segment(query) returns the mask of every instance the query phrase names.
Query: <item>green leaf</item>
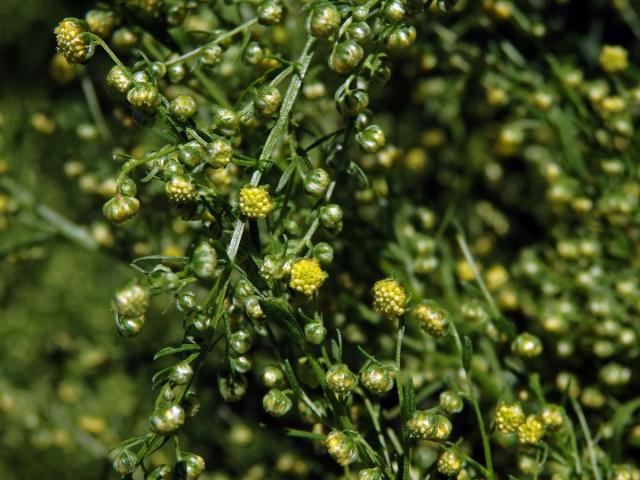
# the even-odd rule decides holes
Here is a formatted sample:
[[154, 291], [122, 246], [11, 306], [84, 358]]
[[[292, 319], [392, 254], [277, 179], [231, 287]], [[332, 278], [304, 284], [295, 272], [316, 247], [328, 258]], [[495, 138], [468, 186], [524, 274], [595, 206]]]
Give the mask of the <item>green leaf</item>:
[[289, 305], [285, 300], [277, 298], [266, 298], [259, 301], [261, 307], [267, 318], [274, 321], [282, 327], [286, 333], [293, 337], [300, 345], [304, 345], [305, 340], [303, 330], [295, 318]]
[[202, 350], [200, 346], [196, 344], [185, 344], [178, 347], [166, 347], [161, 349], [154, 355], [153, 360], [156, 360], [163, 357], [181, 353], [186, 352], [197, 351]]
[[468, 336], [464, 336], [462, 344], [462, 364], [465, 371], [470, 371], [471, 361], [472, 356], [473, 352], [473, 348], [471, 340]]
[[298, 161], [298, 157], [294, 157], [289, 164], [286, 169], [281, 176], [275, 191], [276, 194], [281, 192], [287, 184], [295, 171], [297, 166]]
[[313, 441], [324, 441], [325, 436], [320, 434], [291, 428], [287, 428], [286, 431], [288, 436], [307, 439]]

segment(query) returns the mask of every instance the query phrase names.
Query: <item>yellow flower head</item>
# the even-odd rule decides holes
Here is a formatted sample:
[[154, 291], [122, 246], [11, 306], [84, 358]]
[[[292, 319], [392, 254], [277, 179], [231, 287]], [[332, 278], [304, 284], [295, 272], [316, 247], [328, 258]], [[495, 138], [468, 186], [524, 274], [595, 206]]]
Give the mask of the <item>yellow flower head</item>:
[[165, 188], [168, 197], [172, 202], [181, 203], [189, 203], [195, 201], [198, 196], [198, 191], [194, 184], [187, 178], [177, 174], [166, 183]]
[[408, 297], [406, 291], [398, 282], [390, 278], [386, 278], [375, 283], [372, 289], [373, 299], [373, 308], [383, 315], [389, 318], [397, 318], [405, 312]]
[[303, 293], [308, 296], [312, 295], [315, 291], [317, 291], [329, 275], [323, 271], [319, 263], [316, 259], [301, 259], [292, 264], [289, 285], [295, 290]]
[[517, 430], [525, 421], [525, 415], [519, 403], [503, 403], [498, 406], [495, 415], [495, 422], [498, 430], [503, 433], [511, 433]]
[[620, 46], [604, 45], [601, 50], [599, 57], [599, 62], [601, 66], [606, 72], [613, 73], [625, 70], [628, 66], [628, 53], [626, 49]]
[[518, 441], [523, 444], [536, 444], [541, 440], [545, 432], [544, 423], [537, 415], [529, 415], [524, 423], [521, 424], [517, 429]]
[[88, 32], [83, 21], [73, 18], [66, 18], [59, 23], [54, 32], [55, 32], [58, 49], [65, 57], [70, 64], [84, 63], [89, 60], [93, 53], [93, 49], [90, 43], [81, 37], [82, 34]]
[[245, 186], [240, 190], [239, 201], [240, 211], [246, 216], [250, 218], [265, 218], [273, 209], [273, 202], [269, 193], [264, 187]]

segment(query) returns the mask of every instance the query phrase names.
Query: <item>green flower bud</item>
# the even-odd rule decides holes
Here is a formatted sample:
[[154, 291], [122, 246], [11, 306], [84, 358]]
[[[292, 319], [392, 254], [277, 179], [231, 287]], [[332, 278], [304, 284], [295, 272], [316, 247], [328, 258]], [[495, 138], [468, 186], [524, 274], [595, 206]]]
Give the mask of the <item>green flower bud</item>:
[[173, 116], [179, 121], [183, 123], [187, 122], [190, 118], [194, 116], [197, 110], [197, 105], [195, 99], [189, 95], [181, 94], [172, 100], [170, 104], [170, 111]]
[[372, 33], [371, 28], [366, 22], [354, 22], [349, 25], [346, 31], [347, 37], [357, 42], [362, 45], [369, 41], [371, 37]]
[[377, 152], [385, 146], [386, 141], [383, 129], [377, 125], [370, 125], [360, 132], [356, 134], [356, 139], [361, 148], [366, 152], [373, 153]]
[[139, 210], [140, 204], [137, 198], [118, 194], [106, 202], [103, 207], [103, 213], [106, 218], [113, 223], [119, 224], [133, 218]]
[[177, 431], [184, 423], [185, 419], [185, 413], [182, 407], [178, 405], [170, 405], [157, 408], [152, 414], [149, 420], [150, 431], [162, 435], [170, 435]]
[[171, 202], [180, 203], [191, 203], [198, 199], [198, 191], [196, 187], [189, 178], [181, 175], [174, 175], [165, 185], [165, 189], [167, 196]]
[[284, 372], [283, 373], [282, 369], [276, 366], [266, 366], [263, 371], [261, 377], [263, 384], [268, 388], [284, 388], [286, 384]]
[[391, 79], [391, 70], [389, 60], [387, 54], [382, 53], [375, 56], [370, 60], [368, 60], [367, 64], [369, 72], [369, 76], [372, 82], [377, 85], [384, 85]]
[[438, 472], [444, 475], [451, 476], [457, 474], [462, 468], [464, 463], [464, 459], [456, 449], [446, 449], [441, 452], [436, 463], [436, 467]]
[[195, 454], [182, 452], [180, 455], [180, 460], [174, 465], [174, 480], [196, 480], [201, 476], [205, 469], [205, 463], [203, 458]]
[[253, 320], [257, 320], [263, 317], [263, 312], [260, 306], [258, 296], [251, 296], [245, 300], [245, 310], [248, 316]]
[[196, 277], [203, 279], [209, 279], [214, 277], [216, 273], [217, 263], [218, 257], [215, 249], [208, 241], [202, 241], [194, 250], [192, 257], [192, 269]]
[[250, 358], [246, 356], [242, 355], [241, 356], [235, 357], [230, 359], [230, 362], [232, 370], [238, 373], [246, 373], [250, 371], [253, 365]]
[[346, 117], [352, 117], [357, 115], [365, 110], [369, 103], [369, 95], [364, 89], [349, 90], [342, 86], [336, 91], [335, 99], [336, 103], [336, 108], [340, 114]]
[[171, 468], [167, 465], [160, 465], [154, 469], [145, 476], [145, 480], [171, 480]]
[[206, 146], [206, 158], [209, 164], [214, 168], [221, 168], [226, 166], [231, 161], [233, 154], [233, 148], [230, 142], [219, 136]]
[[331, 178], [327, 171], [321, 168], [316, 168], [307, 173], [304, 180], [304, 186], [306, 191], [310, 194], [316, 197], [322, 197], [326, 193], [327, 189], [331, 182]]
[[357, 22], [361, 22], [366, 21], [369, 15], [369, 10], [366, 6], [362, 5], [360, 5], [355, 8], [354, 8], [352, 12], [352, 16], [353, 20]]
[[264, 50], [260, 44], [254, 41], [247, 44], [243, 52], [242, 58], [245, 63], [251, 65], [257, 65], [264, 58], [265, 54]]
[[326, 372], [325, 379], [327, 385], [332, 391], [340, 395], [345, 395], [349, 393], [357, 386], [358, 380], [356, 375], [352, 372], [350, 370], [346, 364], [336, 364], [329, 368], [330, 369]]
[[363, 58], [364, 54], [363, 48], [354, 40], [346, 40], [346, 41], [339, 43], [332, 52], [329, 59], [329, 67], [337, 73], [340, 74], [346, 74], [351, 72], [359, 65]]
[[208, 67], [212, 67], [220, 63], [222, 59], [223, 50], [220, 45], [215, 44], [213, 45], [208, 45], [203, 48], [200, 53], [200, 63]]
[[305, 325], [304, 331], [305, 339], [310, 343], [315, 345], [319, 345], [323, 342], [326, 335], [327, 331], [322, 322], [318, 321], [314, 321]]
[[334, 430], [328, 434], [325, 440], [325, 447], [332, 458], [339, 464], [345, 466], [357, 461], [359, 457], [357, 447], [355, 441], [348, 435], [342, 432]]
[[377, 363], [370, 363], [362, 372], [360, 378], [362, 385], [371, 393], [375, 395], [383, 395], [393, 389], [394, 381], [388, 369]]
[[178, 156], [179, 160], [189, 168], [194, 168], [200, 164], [203, 160], [205, 153], [205, 148], [198, 142], [193, 140], [179, 147]]
[[606, 385], [611, 386], [618, 386], [627, 384], [631, 377], [631, 370], [617, 363], [608, 363], [599, 370], [598, 375], [599, 379]]
[[146, 113], [153, 113], [160, 104], [160, 96], [156, 88], [150, 84], [147, 83], [137, 84], [137, 85], [130, 89], [127, 95], [127, 100], [134, 108]]
[[292, 408], [292, 402], [286, 394], [280, 390], [276, 389], [271, 389], [263, 398], [263, 408], [266, 412], [275, 417], [282, 417]]
[[119, 317], [116, 321], [116, 327], [119, 334], [124, 337], [131, 337], [136, 336], [141, 333], [145, 323], [145, 319], [144, 314], [136, 317]]
[[282, 100], [282, 98], [279, 90], [274, 86], [267, 85], [259, 89], [256, 93], [254, 99], [254, 106], [257, 113], [264, 117], [269, 117], [276, 113], [280, 107]]
[[343, 212], [340, 206], [336, 204], [330, 204], [323, 206], [320, 210], [320, 215], [319, 219], [322, 226], [330, 230], [335, 230], [341, 225], [343, 217]]
[[333, 247], [329, 244], [325, 242], [320, 242], [313, 247], [312, 252], [313, 257], [317, 259], [322, 265], [329, 265], [333, 261], [334, 255], [334, 251]]
[[283, 15], [283, 9], [282, 5], [278, 2], [274, 0], [265, 0], [259, 4], [257, 11], [258, 20], [260, 24], [269, 26], [278, 24], [281, 20]]
[[86, 13], [85, 18], [88, 27], [91, 32], [103, 38], [108, 38], [111, 34], [116, 24], [116, 18], [114, 12], [102, 10], [97, 10], [90, 10]]
[[177, 385], [186, 385], [190, 382], [193, 377], [193, 369], [190, 364], [186, 361], [182, 361], [173, 366], [168, 376], [169, 380]]
[[415, 41], [416, 37], [416, 29], [412, 26], [399, 26], [392, 31], [387, 38], [387, 47], [392, 50], [396, 50], [405, 49], [412, 45]]
[[522, 357], [531, 358], [538, 356], [542, 353], [543, 347], [539, 338], [526, 332], [517, 336], [511, 347], [513, 352]]
[[327, 38], [337, 31], [340, 26], [342, 19], [339, 11], [336, 6], [330, 3], [324, 3], [315, 6], [310, 13], [307, 22], [307, 29], [312, 36], [319, 38]]
[[125, 287], [115, 293], [115, 307], [118, 314], [125, 317], [136, 317], [144, 314], [149, 306], [149, 294], [147, 290], [136, 284]]
[[117, 455], [113, 461], [112, 465], [115, 471], [122, 476], [131, 474], [136, 471], [137, 465], [137, 457], [134, 453], [127, 449], [124, 449]]
[[133, 84], [130, 73], [124, 68], [120, 66], [116, 65], [111, 69], [107, 75], [106, 79], [106, 83], [109, 89], [115, 93], [123, 95], [127, 93], [131, 88]]
[[550, 430], [558, 430], [563, 426], [565, 422], [565, 418], [563, 410], [560, 406], [553, 404], [546, 404], [542, 410], [540, 416], [546, 428]]
[[436, 338], [439, 338], [447, 332], [449, 325], [449, 316], [448, 312], [438, 305], [435, 301], [429, 300], [415, 307], [413, 311], [415, 318], [420, 328], [426, 333]]
[[241, 378], [225, 377], [219, 377], [218, 382], [218, 388], [223, 399], [228, 402], [235, 402], [240, 400], [247, 392], [247, 383], [246, 378], [242, 377]]
[[401, 0], [391, 0], [384, 6], [383, 10], [383, 14], [387, 21], [391, 23], [396, 23], [400, 21], [405, 16], [406, 10], [404, 4]]
[[243, 354], [249, 351], [252, 344], [252, 338], [250, 333], [246, 330], [239, 330], [231, 334], [229, 338], [229, 346], [234, 353], [239, 354]]
[[175, 84], [181, 82], [184, 78], [186, 74], [186, 70], [185, 66], [181, 63], [180, 63], [170, 65], [167, 69], [167, 75], [170, 82]]
[[414, 414], [412, 418], [408, 421], [406, 426], [409, 433], [412, 438], [427, 440], [445, 440], [449, 435], [451, 431], [451, 424], [447, 418], [432, 411], [417, 410]]
[[134, 181], [130, 178], [124, 178], [117, 186], [117, 193], [126, 196], [130, 197], [134, 197], [137, 193], [137, 187]]
[[463, 408], [463, 402], [460, 396], [456, 393], [450, 390], [446, 390], [440, 393], [439, 400], [439, 404], [442, 409], [449, 414], [452, 414], [461, 412]]
[[212, 127], [215, 129], [219, 129], [234, 132], [238, 130], [239, 126], [239, 119], [237, 114], [233, 109], [223, 107], [219, 107], [215, 109], [213, 116], [213, 123]]
[[139, 39], [137, 35], [130, 29], [126, 27], [117, 29], [113, 34], [112, 39], [112, 44], [115, 50], [121, 53], [129, 53], [138, 43]]
[[86, 22], [76, 18], [64, 18], [55, 29], [56, 40], [58, 49], [65, 57], [69, 64], [87, 63], [93, 55], [95, 48], [94, 43], [84, 36], [88, 29]]
[[187, 3], [183, 0], [165, 0], [165, 4], [164, 4], [167, 22], [170, 26], [177, 26], [183, 23], [186, 17], [187, 13]]

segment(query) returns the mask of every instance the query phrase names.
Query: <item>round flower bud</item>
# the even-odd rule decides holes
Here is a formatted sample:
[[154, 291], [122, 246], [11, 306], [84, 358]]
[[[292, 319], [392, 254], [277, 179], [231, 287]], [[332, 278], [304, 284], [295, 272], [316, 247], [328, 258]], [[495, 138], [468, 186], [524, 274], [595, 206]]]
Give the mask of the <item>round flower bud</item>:
[[359, 457], [357, 447], [355, 441], [348, 435], [342, 432], [334, 430], [328, 434], [325, 440], [325, 447], [332, 458], [340, 465], [345, 466], [357, 461]]
[[131, 474], [136, 471], [137, 465], [137, 457], [134, 453], [127, 449], [124, 449], [117, 455], [113, 461], [112, 465], [115, 471], [122, 476]]
[[517, 433], [518, 439], [521, 444], [536, 444], [541, 440], [545, 432], [543, 421], [536, 415], [529, 415], [524, 422], [517, 427]]
[[219, 107], [215, 109], [213, 116], [213, 123], [212, 127], [215, 129], [219, 129], [228, 131], [233, 132], [237, 131], [239, 127], [239, 120], [238, 115], [233, 109], [223, 107]]
[[136, 317], [144, 314], [149, 306], [149, 294], [146, 289], [138, 285], [134, 284], [126, 287], [116, 292], [115, 297], [115, 307], [118, 315], [126, 317]]
[[243, 354], [249, 351], [252, 344], [252, 338], [250, 333], [246, 330], [238, 330], [230, 335], [229, 340], [229, 346], [231, 350], [237, 354]]
[[433, 436], [433, 440], [440, 441], [444, 441], [448, 439], [451, 433], [452, 429], [452, 425], [449, 419], [443, 415], [439, 415], [437, 424]]
[[194, 116], [197, 110], [197, 105], [195, 99], [189, 95], [181, 94], [172, 100], [170, 104], [170, 111], [173, 116], [179, 121], [184, 123]]
[[149, 113], [155, 112], [160, 103], [160, 96], [157, 90], [153, 85], [146, 83], [141, 83], [130, 89], [127, 94], [127, 100], [133, 107], [142, 112]]
[[304, 331], [305, 339], [310, 343], [315, 345], [319, 345], [323, 342], [326, 335], [327, 331], [322, 322], [317, 321], [313, 321], [305, 325]]
[[616, 464], [611, 466], [611, 472], [608, 478], [610, 480], [638, 480], [640, 477], [640, 471], [632, 465], [628, 464]]
[[499, 405], [496, 411], [494, 419], [497, 429], [503, 433], [511, 433], [516, 431], [520, 425], [522, 425], [525, 421], [525, 415], [519, 403], [506, 403], [506, 402]]
[[245, 310], [248, 316], [253, 320], [257, 320], [261, 318], [264, 314], [262, 310], [257, 296], [250, 296], [244, 301], [245, 306]]
[[298, 259], [291, 267], [289, 286], [295, 290], [309, 296], [316, 292], [324, 282], [329, 275], [321, 269], [319, 262], [315, 258], [309, 259]]
[[269, 117], [276, 113], [280, 107], [282, 100], [280, 92], [275, 86], [268, 85], [259, 89], [256, 93], [254, 99], [254, 107], [256, 112], [263, 117]]
[[167, 465], [160, 465], [154, 469], [145, 476], [145, 480], [171, 480], [171, 468]]
[[88, 27], [91, 32], [103, 38], [106, 38], [110, 36], [116, 24], [116, 18], [114, 12], [102, 10], [97, 10], [90, 10], [86, 13], [85, 18]]
[[551, 430], [556, 430], [560, 428], [564, 425], [564, 416], [562, 408], [560, 406], [553, 404], [546, 404], [542, 410], [540, 416], [545, 427]]
[[373, 299], [373, 307], [376, 311], [389, 318], [395, 318], [401, 316], [405, 311], [408, 298], [405, 289], [396, 281], [390, 278], [386, 278], [375, 283], [372, 289]]
[[358, 476], [358, 480], [383, 480], [383, 476], [378, 468], [370, 468], [364, 469], [359, 471]]
[[428, 440], [433, 439], [436, 432], [441, 415], [431, 411], [417, 410], [409, 421], [408, 421], [406, 426], [410, 436], [413, 438]]
[[322, 207], [321, 206], [319, 219], [322, 226], [330, 230], [336, 230], [341, 226], [343, 217], [343, 211], [339, 205], [335, 204], [329, 204]]
[[187, 6], [186, 1], [182, 0], [170, 0], [164, 4], [167, 22], [171, 26], [177, 26], [181, 25], [184, 21], [187, 13]]
[[350, 370], [346, 364], [336, 364], [329, 368], [330, 369], [326, 372], [325, 379], [327, 385], [332, 391], [340, 395], [345, 395], [349, 393], [357, 386], [358, 380], [356, 375], [352, 372]]
[[361, 372], [360, 380], [363, 386], [371, 393], [375, 395], [383, 395], [393, 389], [394, 381], [388, 370], [388, 369], [377, 363], [371, 363]]
[[168, 376], [169, 380], [177, 385], [186, 385], [190, 382], [193, 377], [193, 369], [190, 364], [186, 361], [181, 361], [175, 365], [171, 370]]
[[363, 59], [364, 51], [362, 47], [354, 40], [347, 40], [337, 45], [329, 57], [329, 67], [337, 73], [340, 74], [345, 74], [349, 73], [357, 67]]
[[352, 17], [354, 21], [359, 22], [366, 21], [370, 13], [369, 8], [363, 5], [358, 6], [352, 10]]
[[396, 23], [400, 21], [404, 17], [406, 10], [404, 4], [401, 0], [391, 0], [384, 6], [383, 10], [383, 14], [386, 20], [392, 23]]
[[416, 37], [416, 29], [412, 26], [399, 26], [392, 31], [387, 38], [387, 47], [392, 50], [396, 50], [405, 49], [412, 45], [415, 41]]
[[250, 218], [264, 218], [273, 210], [274, 206], [270, 194], [264, 186], [256, 187], [248, 185], [242, 188], [239, 195], [239, 206], [242, 214]]
[[337, 31], [341, 23], [341, 16], [339, 11], [336, 6], [330, 3], [324, 3], [315, 6], [310, 13], [307, 22], [307, 29], [312, 36], [319, 38], [327, 38]]
[[103, 207], [103, 213], [106, 218], [113, 223], [119, 224], [133, 218], [139, 210], [140, 204], [137, 198], [118, 194], [106, 202]]
[[313, 247], [312, 252], [313, 257], [317, 259], [322, 265], [326, 265], [330, 264], [333, 260], [334, 256], [334, 251], [333, 247], [329, 244], [325, 242], [320, 242]]
[[145, 321], [144, 314], [136, 317], [119, 317], [116, 322], [116, 327], [119, 335], [126, 337], [131, 337], [136, 336], [141, 333], [144, 327]]
[[113, 34], [112, 39], [112, 43], [115, 50], [122, 53], [129, 53], [138, 43], [139, 39], [137, 35], [129, 28], [124, 27], [116, 30]]
[[137, 193], [137, 187], [134, 181], [130, 178], [124, 178], [117, 186], [117, 193], [126, 196], [134, 197]]
[[203, 458], [198, 455], [190, 453], [186, 453], [182, 452], [180, 456], [180, 460], [174, 465], [174, 480], [196, 480], [201, 476], [205, 469], [205, 463]]
[[283, 8], [281, 4], [274, 0], [265, 0], [259, 4], [257, 11], [258, 22], [263, 25], [269, 26], [278, 24], [281, 20], [283, 15]]
[[371, 37], [372, 31], [370, 26], [365, 22], [352, 22], [348, 27], [346, 31], [347, 37], [354, 40], [362, 45], [369, 41]]
[[439, 400], [439, 404], [442, 409], [449, 414], [453, 414], [461, 412], [463, 409], [463, 402], [460, 396], [456, 393], [450, 390], [446, 390], [440, 393]]
[[605, 72], [614, 73], [625, 70], [628, 66], [628, 52], [624, 47], [618, 46], [606, 45], [602, 47], [599, 56], [599, 63]]
[[613, 386], [618, 386], [627, 384], [631, 377], [631, 370], [617, 363], [608, 363], [599, 370], [598, 375], [599, 379], [606, 385]]
[[367, 127], [356, 135], [356, 140], [364, 152], [373, 153], [380, 151], [385, 145], [386, 141], [383, 129], [375, 124]]
[[340, 114], [346, 117], [353, 117], [363, 112], [367, 107], [369, 103], [369, 98], [368, 93], [362, 89], [349, 90], [341, 86], [336, 92], [335, 98], [336, 104], [336, 108]]
[[261, 378], [264, 385], [269, 388], [282, 388], [286, 385], [284, 371], [283, 373], [282, 369], [276, 366], [268, 366], [263, 370]]
[[451, 476], [457, 474], [461, 469], [463, 465], [463, 458], [457, 450], [451, 449], [447, 449], [442, 451], [438, 457], [437, 461], [436, 466], [438, 472], [444, 475]]
[[196, 277], [203, 279], [209, 279], [214, 277], [216, 272], [218, 255], [214, 247], [208, 241], [202, 241], [194, 250], [192, 257], [192, 269]]
[[123, 95], [127, 93], [131, 88], [133, 86], [133, 82], [129, 73], [126, 69], [120, 66], [116, 65], [111, 69], [107, 75], [106, 79], [106, 83], [109, 89], [115, 93]]
[[413, 312], [420, 328], [425, 332], [435, 338], [439, 338], [447, 332], [449, 324], [449, 315], [447, 311], [439, 306], [435, 301], [430, 300], [422, 303], [414, 308]]
[[326, 192], [331, 180], [330, 176], [327, 171], [321, 168], [316, 168], [307, 173], [304, 180], [304, 185], [306, 192], [316, 197], [322, 197]]
[[157, 408], [152, 414], [149, 421], [150, 430], [155, 433], [163, 435], [169, 435], [175, 432], [184, 424], [185, 418], [185, 413], [182, 407], [175, 405], [170, 405]]
[[181, 175], [174, 175], [165, 185], [165, 191], [170, 201], [177, 203], [193, 203], [198, 197], [198, 191], [196, 187], [189, 178]]
[[85, 63], [91, 58], [94, 52], [94, 44], [82, 35], [87, 32], [87, 27], [86, 22], [75, 18], [64, 18], [55, 29], [55, 32], [58, 50], [62, 53], [70, 64]]
[[543, 350], [542, 344], [539, 338], [526, 332], [517, 336], [511, 347], [513, 352], [522, 357], [531, 358], [535, 357], [541, 354]]
[[246, 356], [243, 355], [230, 359], [231, 368], [236, 372], [241, 373], [246, 373], [250, 371], [253, 365], [251, 359]]
[[286, 394], [280, 390], [276, 389], [271, 389], [263, 398], [263, 403], [262, 401], [263, 408], [266, 412], [275, 417], [282, 417], [292, 408], [292, 402]]
[[229, 164], [233, 155], [233, 147], [229, 141], [219, 136], [206, 146], [206, 158], [209, 164], [214, 168], [222, 168]]
[[182, 81], [186, 74], [186, 68], [182, 63], [172, 64], [172, 65], [168, 66], [167, 71], [167, 77], [171, 83], [178, 83]]

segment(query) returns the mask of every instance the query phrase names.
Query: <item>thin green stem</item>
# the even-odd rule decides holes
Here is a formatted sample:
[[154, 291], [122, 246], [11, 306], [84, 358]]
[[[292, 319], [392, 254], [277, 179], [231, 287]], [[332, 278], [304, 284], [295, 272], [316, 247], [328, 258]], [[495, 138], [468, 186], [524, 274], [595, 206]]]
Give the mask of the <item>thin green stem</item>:
[[94, 86], [89, 75], [84, 71], [81, 80], [81, 86], [90, 112], [102, 139], [107, 142], [111, 140], [111, 133], [106, 122], [98, 101]]
[[585, 440], [591, 465], [593, 475], [595, 480], [601, 480], [601, 475], [598, 466], [594, 444], [587, 421], [581, 408], [578, 402], [575, 398], [571, 397], [571, 404], [578, 418]]

